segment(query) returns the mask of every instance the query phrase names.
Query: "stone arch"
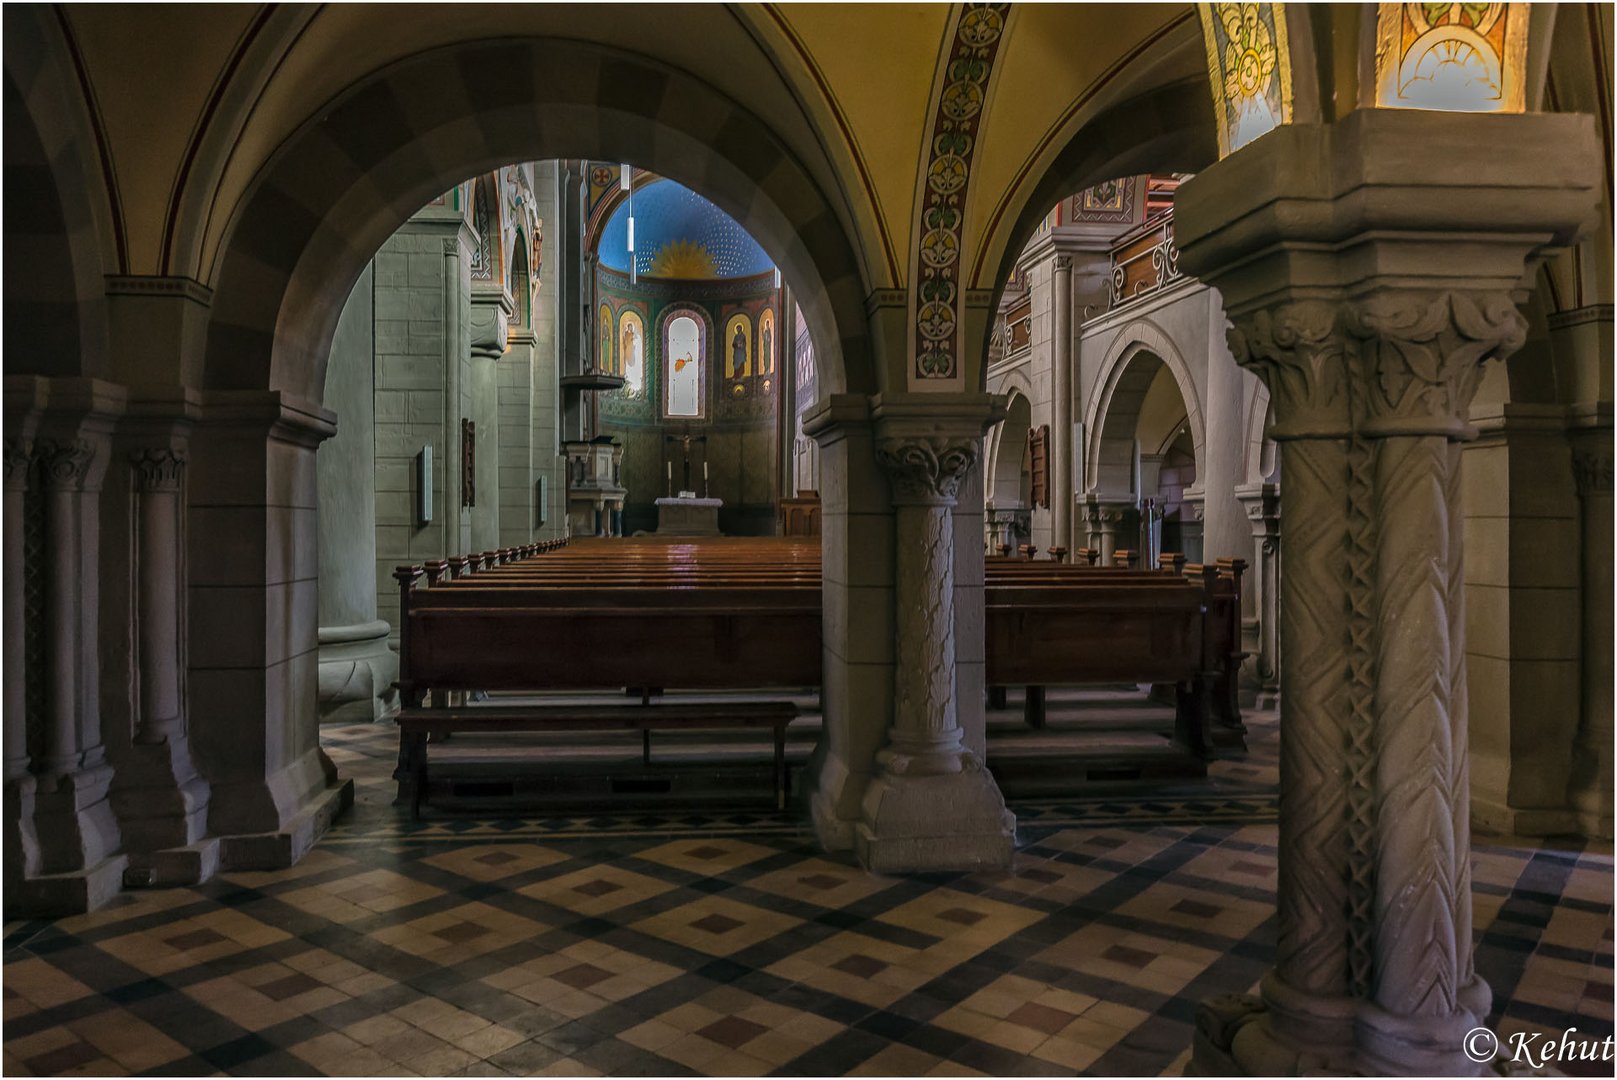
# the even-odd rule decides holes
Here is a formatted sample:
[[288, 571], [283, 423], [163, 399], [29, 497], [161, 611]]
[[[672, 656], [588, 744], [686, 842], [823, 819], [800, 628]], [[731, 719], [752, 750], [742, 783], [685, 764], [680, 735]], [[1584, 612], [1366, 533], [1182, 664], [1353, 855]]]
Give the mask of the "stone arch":
[[1255, 379], [1256, 386], [1247, 403], [1247, 415], [1244, 429], [1242, 478], [1244, 483], [1272, 483], [1278, 479], [1280, 458], [1277, 445], [1269, 434], [1271, 416], [1270, 397], [1266, 385]]
[[[1152, 172], [1194, 172], [1217, 160], [1216, 126], [1206, 82], [1205, 56], [1200, 58], [1200, 70], [1190, 66], [1178, 80], [1133, 97], [1074, 125], [1061, 149], [1051, 158], [1040, 179], [1012, 193], [983, 241], [974, 271], [974, 281], [992, 293], [985, 310], [996, 311], [1020, 255], [1052, 207], [1063, 198], [1109, 178]], [[978, 345], [985, 355], [995, 319], [985, 320]]]
[[1006, 417], [994, 428], [992, 445], [988, 455], [989, 467], [986, 474], [988, 481], [986, 500], [992, 502], [998, 510], [1014, 505], [1025, 509], [1031, 505], [1030, 478], [1023, 469], [1024, 453], [1032, 423], [1030, 400], [1024, 387], [1008, 385], [1009, 397]]
[[92, 156], [101, 145], [80, 91], [64, 77], [72, 68], [53, 8], [6, 7], [4, 25], [8, 39], [4, 78], [5, 312], [4, 344], [7, 374], [112, 376], [105, 299], [110, 285], [115, 291], [123, 263], [115, 224], [117, 215], [99, 163]]
[[[1102, 490], [1108, 494], [1122, 494], [1127, 486], [1115, 483], [1119, 468], [1127, 469], [1131, 458], [1134, 427], [1141, 402], [1161, 367], [1168, 368], [1186, 408], [1197, 476], [1206, 476], [1204, 416], [1189, 367], [1167, 334], [1148, 319], [1139, 319], [1123, 328], [1102, 363], [1097, 377], [1102, 390], [1091, 397], [1085, 419], [1086, 444], [1084, 485], [1089, 490]], [[1103, 488], [1102, 477], [1112, 477]]]
[[763, 121], [697, 78], [646, 57], [576, 41], [528, 38], [466, 43], [434, 49], [391, 65], [351, 85], [297, 130], [260, 173], [232, 219], [211, 276], [215, 292], [204, 367], [205, 385], [221, 389], [273, 389], [318, 402], [326, 351], [346, 293], [373, 252], [416, 208], [457, 182], [507, 163], [544, 157], [629, 161], [679, 181], [710, 198], [760, 241], [793, 283], [822, 361], [821, 375], [834, 390], [873, 390], [862, 284], [853, 248], [824, 192]]

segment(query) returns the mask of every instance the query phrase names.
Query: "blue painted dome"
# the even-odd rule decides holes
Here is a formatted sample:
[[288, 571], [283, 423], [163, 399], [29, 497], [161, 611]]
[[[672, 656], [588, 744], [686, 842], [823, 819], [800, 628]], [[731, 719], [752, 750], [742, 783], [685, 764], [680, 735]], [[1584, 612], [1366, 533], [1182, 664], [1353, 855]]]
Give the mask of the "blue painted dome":
[[[639, 277], [702, 279], [745, 277], [770, 271], [774, 265], [769, 256], [737, 222], [704, 197], [669, 179], [656, 179], [636, 189], [633, 194], [635, 226], [635, 255]], [[629, 201], [625, 199], [614, 211], [602, 231], [597, 250], [600, 264], [627, 274]]]

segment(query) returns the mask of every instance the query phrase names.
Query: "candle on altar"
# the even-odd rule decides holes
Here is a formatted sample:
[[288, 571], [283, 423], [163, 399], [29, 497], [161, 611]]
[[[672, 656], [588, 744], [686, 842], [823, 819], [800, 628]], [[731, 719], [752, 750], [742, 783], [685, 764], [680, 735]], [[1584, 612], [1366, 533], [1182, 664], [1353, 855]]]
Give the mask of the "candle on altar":
[[671, 461], [666, 463], [666, 478], [671, 481], [672, 470], [672, 466]]
[[705, 460], [703, 463], [703, 475], [704, 481], [708, 480], [708, 465]]

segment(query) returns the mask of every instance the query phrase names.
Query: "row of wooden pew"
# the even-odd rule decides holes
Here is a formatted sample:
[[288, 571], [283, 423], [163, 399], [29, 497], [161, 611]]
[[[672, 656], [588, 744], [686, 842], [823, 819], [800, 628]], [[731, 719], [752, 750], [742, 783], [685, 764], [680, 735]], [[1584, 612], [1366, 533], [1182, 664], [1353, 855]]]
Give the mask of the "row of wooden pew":
[[[459, 707], [457, 691], [477, 690], [541, 692], [633, 688], [736, 690], [818, 687], [821, 683], [820, 552], [818, 542], [784, 538], [643, 539], [557, 541], [397, 568], [401, 594], [401, 796], [416, 801], [424, 788], [426, 738], [456, 730], [634, 728], [642, 731], [649, 761], [651, 729], [771, 725], [777, 747], [777, 801], [784, 799], [783, 730], [793, 714], [780, 702], [686, 709], [667, 704], [557, 711]], [[1027, 685], [1030, 723], [1041, 723], [1044, 686], [1118, 682], [1168, 684], [1176, 691], [1175, 739], [1191, 754], [1204, 758], [1213, 743], [1240, 739], [1235, 692], [1239, 653], [1241, 561], [1230, 560], [1181, 573], [990, 557], [986, 577], [986, 678], [992, 686]]]

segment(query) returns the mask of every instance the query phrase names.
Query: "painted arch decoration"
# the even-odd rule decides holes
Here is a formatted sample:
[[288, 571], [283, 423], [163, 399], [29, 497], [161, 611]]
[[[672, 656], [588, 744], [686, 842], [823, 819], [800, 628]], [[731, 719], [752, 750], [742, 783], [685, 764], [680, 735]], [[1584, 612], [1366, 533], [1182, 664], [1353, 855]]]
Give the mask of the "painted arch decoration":
[[956, 19], [940, 90], [934, 102], [921, 202], [916, 269], [910, 300], [914, 363], [910, 379], [923, 383], [959, 380], [962, 376], [960, 358], [964, 291], [959, 270], [968, 180], [989, 79], [1003, 35], [1010, 4], [967, 4]]
[[1283, 3], [1205, 3], [1197, 5], [1204, 34], [1221, 159], [1279, 125], [1292, 123], [1292, 77]]
[[1377, 106], [1465, 112], [1523, 112], [1525, 103], [1524, 73], [1530, 3], [1378, 3], [1376, 51], [1376, 102]]

